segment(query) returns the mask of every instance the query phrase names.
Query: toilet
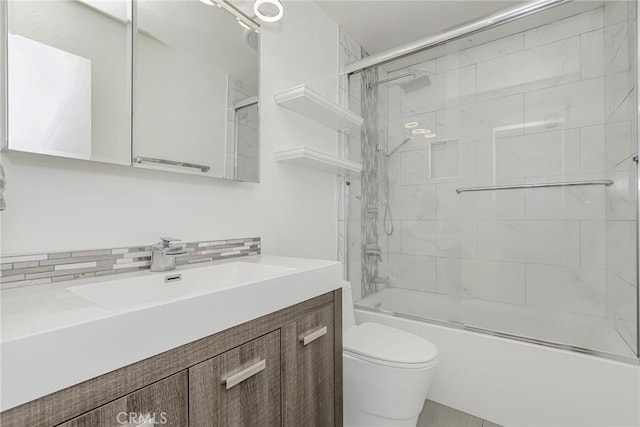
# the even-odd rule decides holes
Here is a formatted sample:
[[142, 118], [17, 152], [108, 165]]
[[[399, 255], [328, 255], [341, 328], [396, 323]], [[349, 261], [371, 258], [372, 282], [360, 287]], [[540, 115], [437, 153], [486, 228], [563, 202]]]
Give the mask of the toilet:
[[344, 427], [415, 427], [426, 398], [437, 362], [437, 348], [426, 339], [399, 329], [376, 323], [366, 322], [359, 325], [355, 324], [352, 292], [350, 283], [343, 282], [343, 346], [344, 398]]

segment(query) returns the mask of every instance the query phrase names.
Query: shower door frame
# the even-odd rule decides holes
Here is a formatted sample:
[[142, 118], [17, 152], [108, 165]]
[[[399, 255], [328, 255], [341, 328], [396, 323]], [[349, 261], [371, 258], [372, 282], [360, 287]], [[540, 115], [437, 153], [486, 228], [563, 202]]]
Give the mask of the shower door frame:
[[[636, 165], [636, 233], [635, 237], [636, 253], [635, 283], [636, 295], [636, 349], [632, 349], [636, 356], [626, 356], [608, 352], [549, 341], [477, 327], [458, 322], [418, 316], [372, 307], [358, 306], [359, 310], [381, 313], [392, 316], [503, 338], [589, 355], [640, 366], [640, 279], [639, 275], [640, 265], [640, 227], [638, 221], [640, 217], [640, 167], [638, 167], [638, 156], [640, 156], [640, 139], [637, 134], [640, 126], [640, 97], [638, 93], [640, 86], [640, 73], [638, 73], [638, 63], [640, 56], [639, 34], [640, 30], [640, 8], [636, 3], [635, 14], [635, 40], [636, 62], [634, 66], [636, 90], [636, 113], [635, 137], [636, 154], [633, 159]], [[575, 0], [539, 0], [532, 3], [522, 6], [453, 28], [434, 36], [362, 59], [345, 65], [341, 73], [347, 77], [373, 67], [438, 46], [506, 23], [574, 1]], [[350, 259], [348, 226], [344, 235], [344, 243], [345, 262]], [[343, 204], [343, 217], [347, 225], [351, 220], [347, 202]], [[342, 185], [343, 200], [348, 201], [349, 194], [348, 185]], [[345, 276], [348, 280], [348, 262], [345, 266]], [[347, 78], [348, 90], [352, 80]]]

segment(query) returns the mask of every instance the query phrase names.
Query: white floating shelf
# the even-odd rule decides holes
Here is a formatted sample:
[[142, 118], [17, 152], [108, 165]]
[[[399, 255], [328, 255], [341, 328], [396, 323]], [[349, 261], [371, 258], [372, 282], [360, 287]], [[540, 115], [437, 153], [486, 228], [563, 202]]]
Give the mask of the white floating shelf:
[[273, 152], [276, 161], [288, 163], [295, 165], [330, 173], [334, 174], [343, 175], [349, 172], [355, 172], [360, 173], [363, 165], [349, 160], [331, 155], [302, 146], [292, 148]]
[[348, 129], [353, 132], [358, 132], [363, 124], [364, 119], [358, 115], [312, 90], [305, 85], [300, 85], [283, 92], [275, 95], [275, 102], [280, 106], [303, 115], [323, 125], [335, 130], [343, 130]]

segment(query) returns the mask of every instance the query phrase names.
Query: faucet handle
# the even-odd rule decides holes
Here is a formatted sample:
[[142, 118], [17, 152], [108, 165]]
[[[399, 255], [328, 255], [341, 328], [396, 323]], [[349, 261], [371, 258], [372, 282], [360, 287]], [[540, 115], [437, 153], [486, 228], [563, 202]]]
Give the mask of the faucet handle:
[[163, 247], [168, 248], [170, 247], [172, 242], [176, 242], [181, 240], [179, 239], [178, 239], [170, 237], [160, 237]]

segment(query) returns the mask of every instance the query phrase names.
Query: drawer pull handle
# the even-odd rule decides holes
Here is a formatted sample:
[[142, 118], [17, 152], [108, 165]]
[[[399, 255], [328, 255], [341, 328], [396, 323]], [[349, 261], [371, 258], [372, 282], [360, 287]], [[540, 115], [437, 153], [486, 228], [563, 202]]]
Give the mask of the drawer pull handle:
[[325, 326], [300, 338], [300, 341], [304, 344], [302, 345], [306, 345], [312, 342], [321, 337], [327, 333], [327, 327]]
[[222, 383], [225, 384], [227, 390], [244, 381], [260, 372], [264, 370], [266, 366], [266, 360], [262, 360], [247, 368], [222, 380]]

